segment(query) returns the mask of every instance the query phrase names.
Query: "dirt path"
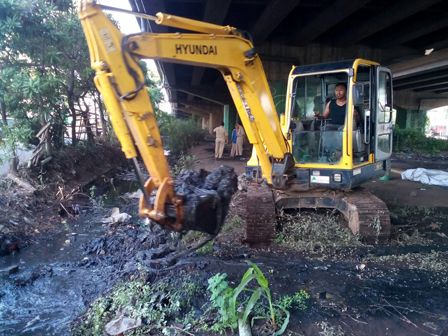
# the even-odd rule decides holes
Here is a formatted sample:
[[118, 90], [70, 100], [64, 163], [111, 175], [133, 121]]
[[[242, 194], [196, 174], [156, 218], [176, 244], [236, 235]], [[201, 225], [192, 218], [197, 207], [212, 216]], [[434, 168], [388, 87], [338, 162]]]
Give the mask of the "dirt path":
[[446, 187], [424, 185], [422, 183], [410, 181], [405, 181], [401, 179], [401, 173], [408, 169], [422, 168], [448, 171], [448, 160], [443, 160], [419, 159], [417, 160], [407, 156], [394, 156], [392, 160], [392, 172], [390, 181], [382, 181], [378, 179], [364, 184], [365, 187], [372, 191], [389, 206], [401, 206], [405, 205], [409, 206], [426, 207], [448, 207], [448, 188]]
[[251, 149], [245, 145], [242, 158], [231, 158], [230, 153], [231, 145], [226, 145], [222, 159], [215, 160], [214, 155], [215, 146], [214, 142], [210, 141], [211, 142], [202, 143], [192, 149], [192, 154], [195, 158], [195, 169], [204, 169], [208, 171], [212, 171], [222, 165], [226, 165], [234, 168], [237, 175], [245, 173], [246, 161], [250, 159], [251, 153]]

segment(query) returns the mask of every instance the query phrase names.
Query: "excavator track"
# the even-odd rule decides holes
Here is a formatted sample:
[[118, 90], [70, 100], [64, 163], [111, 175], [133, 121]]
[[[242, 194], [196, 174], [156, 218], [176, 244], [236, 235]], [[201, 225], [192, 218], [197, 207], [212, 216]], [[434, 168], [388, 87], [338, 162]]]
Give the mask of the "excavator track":
[[359, 234], [366, 243], [382, 243], [388, 240], [390, 236], [391, 223], [390, 222], [390, 214], [386, 204], [381, 200], [366, 189], [360, 188], [359, 189], [346, 194], [346, 201], [349, 206], [349, 218], [347, 218], [351, 231], [355, 234]]
[[277, 225], [275, 204], [272, 189], [258, 184], [249, 184], [247, 189], [246, 210], [246, 233], [245, 242], [250, 243], [264, 243], [268, 244], [273, 241]]
[[300, 209], [311, 209], [324, 208], [337, 209], [344, 215], [353, 234], [360, 236], [364, 242], [371, 244], [386, 242], [390, 236], [390, 216], [389, 211], [385, 203], [367, 190], [362, 188], [346, 192], [342, 191], [316, 190], [301, 192], [291, 192], [273, 191], [269, 188], [256, 184], [249, 184], [246, 203], [246, 236], [245, 241], [249, 243], [271, 243], [275, 235], [276, 227], [276, 208], [283, 209], [293, 208]]

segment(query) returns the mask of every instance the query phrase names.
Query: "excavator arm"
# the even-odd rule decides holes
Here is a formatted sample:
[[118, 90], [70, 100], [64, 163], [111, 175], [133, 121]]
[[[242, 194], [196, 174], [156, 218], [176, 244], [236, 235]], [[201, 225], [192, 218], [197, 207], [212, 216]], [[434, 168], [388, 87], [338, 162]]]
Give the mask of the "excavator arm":
[[[254, 51], [252, 43], [234, 28], [219, 26], [160, 13], [156, 17], [144, 16], [160, 24], [196, 32], [192, 34], [163, 34], [141, 33], [124, 36], [114, 24], [102, 11], [103, 7], [85, 0], [80, 5], [79, 15], [89, 46], [92, 68], [96, 71], [95, 84], [103, 96], [106, 107], [109, 112], [112, 124], [126, 157], [136, 162], [137, 153], [134, 143], [136, 144], [151, 177], [144, 185], [144, 194], [140, 200], [140, 216], [148, 218], [174, 231], [184, 231], [182, 195], [176, 195], [151, 102], [144, 84], [144, 75], [138, 64], [141, 59], [152, 59], [167, 62], [214, 68], [221, 72], [227, 84], [250, 142], [255, 146], [264, 179], [278, 188], [284, 187], [287, 177], [286, 172], [295, 164], [280, 127], [278, 118], [261, 61]], [[176, 219], [166, 215], [166, 204], [174, 206]], [[155, 202], [150, 202], [150, 195], [156, 191]]]

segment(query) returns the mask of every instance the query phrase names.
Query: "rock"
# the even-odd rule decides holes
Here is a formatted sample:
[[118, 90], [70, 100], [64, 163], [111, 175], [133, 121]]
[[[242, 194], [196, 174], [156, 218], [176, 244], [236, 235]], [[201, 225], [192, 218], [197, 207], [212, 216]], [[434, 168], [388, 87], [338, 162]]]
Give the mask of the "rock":
[[18, 272], [19, 268], [18, 265], [14, 265], [12, 266], [11, 266], [0, 271], [4, 274], [9, 275], [10, 275]]
[[122, 315], [120, 317], [116, 319], [109, 322], [105, 327], [105, 331], [106, 331], [108, 335], [119, 335], [123, 333], [139, 327], [142, 324], [140, 319], [136, 320], [131, 318], [129, 318]]
[[416, 191], [412, 191], [410, 194], [411, 197], [416, 197], [417, 196], [417, 192]]
[[246, 178], [246, 174], [244, 173], [238, 176], [238, 190], [242, 191], [246, 191], [247, 192], [249, 182], [248, 184], [248, 182]]

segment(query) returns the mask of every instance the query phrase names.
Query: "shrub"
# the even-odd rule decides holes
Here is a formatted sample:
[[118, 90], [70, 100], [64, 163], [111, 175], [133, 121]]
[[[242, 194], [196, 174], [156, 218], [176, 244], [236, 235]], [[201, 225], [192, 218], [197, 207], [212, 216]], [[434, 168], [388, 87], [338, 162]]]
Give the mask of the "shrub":
[[448, 141], [441, 139], [429, 138], [419, 131], [414, 129], [400, 129], [397, 125], [394, 130], [393, 143], [395, 152], [406, 152], [423, 153], [436, 154], [444, 150], [448, 150]]
[[205, 136], [206, 131], [199, 127], [194, 119], [195, 118], [185, 119], [177, 119], [172, 115], [161, 111], [157, 111], [156, 116], [161, 135], [168, 137], [166, 144], [174, 156], [188, 153], [188, 152], [199, 140]]

